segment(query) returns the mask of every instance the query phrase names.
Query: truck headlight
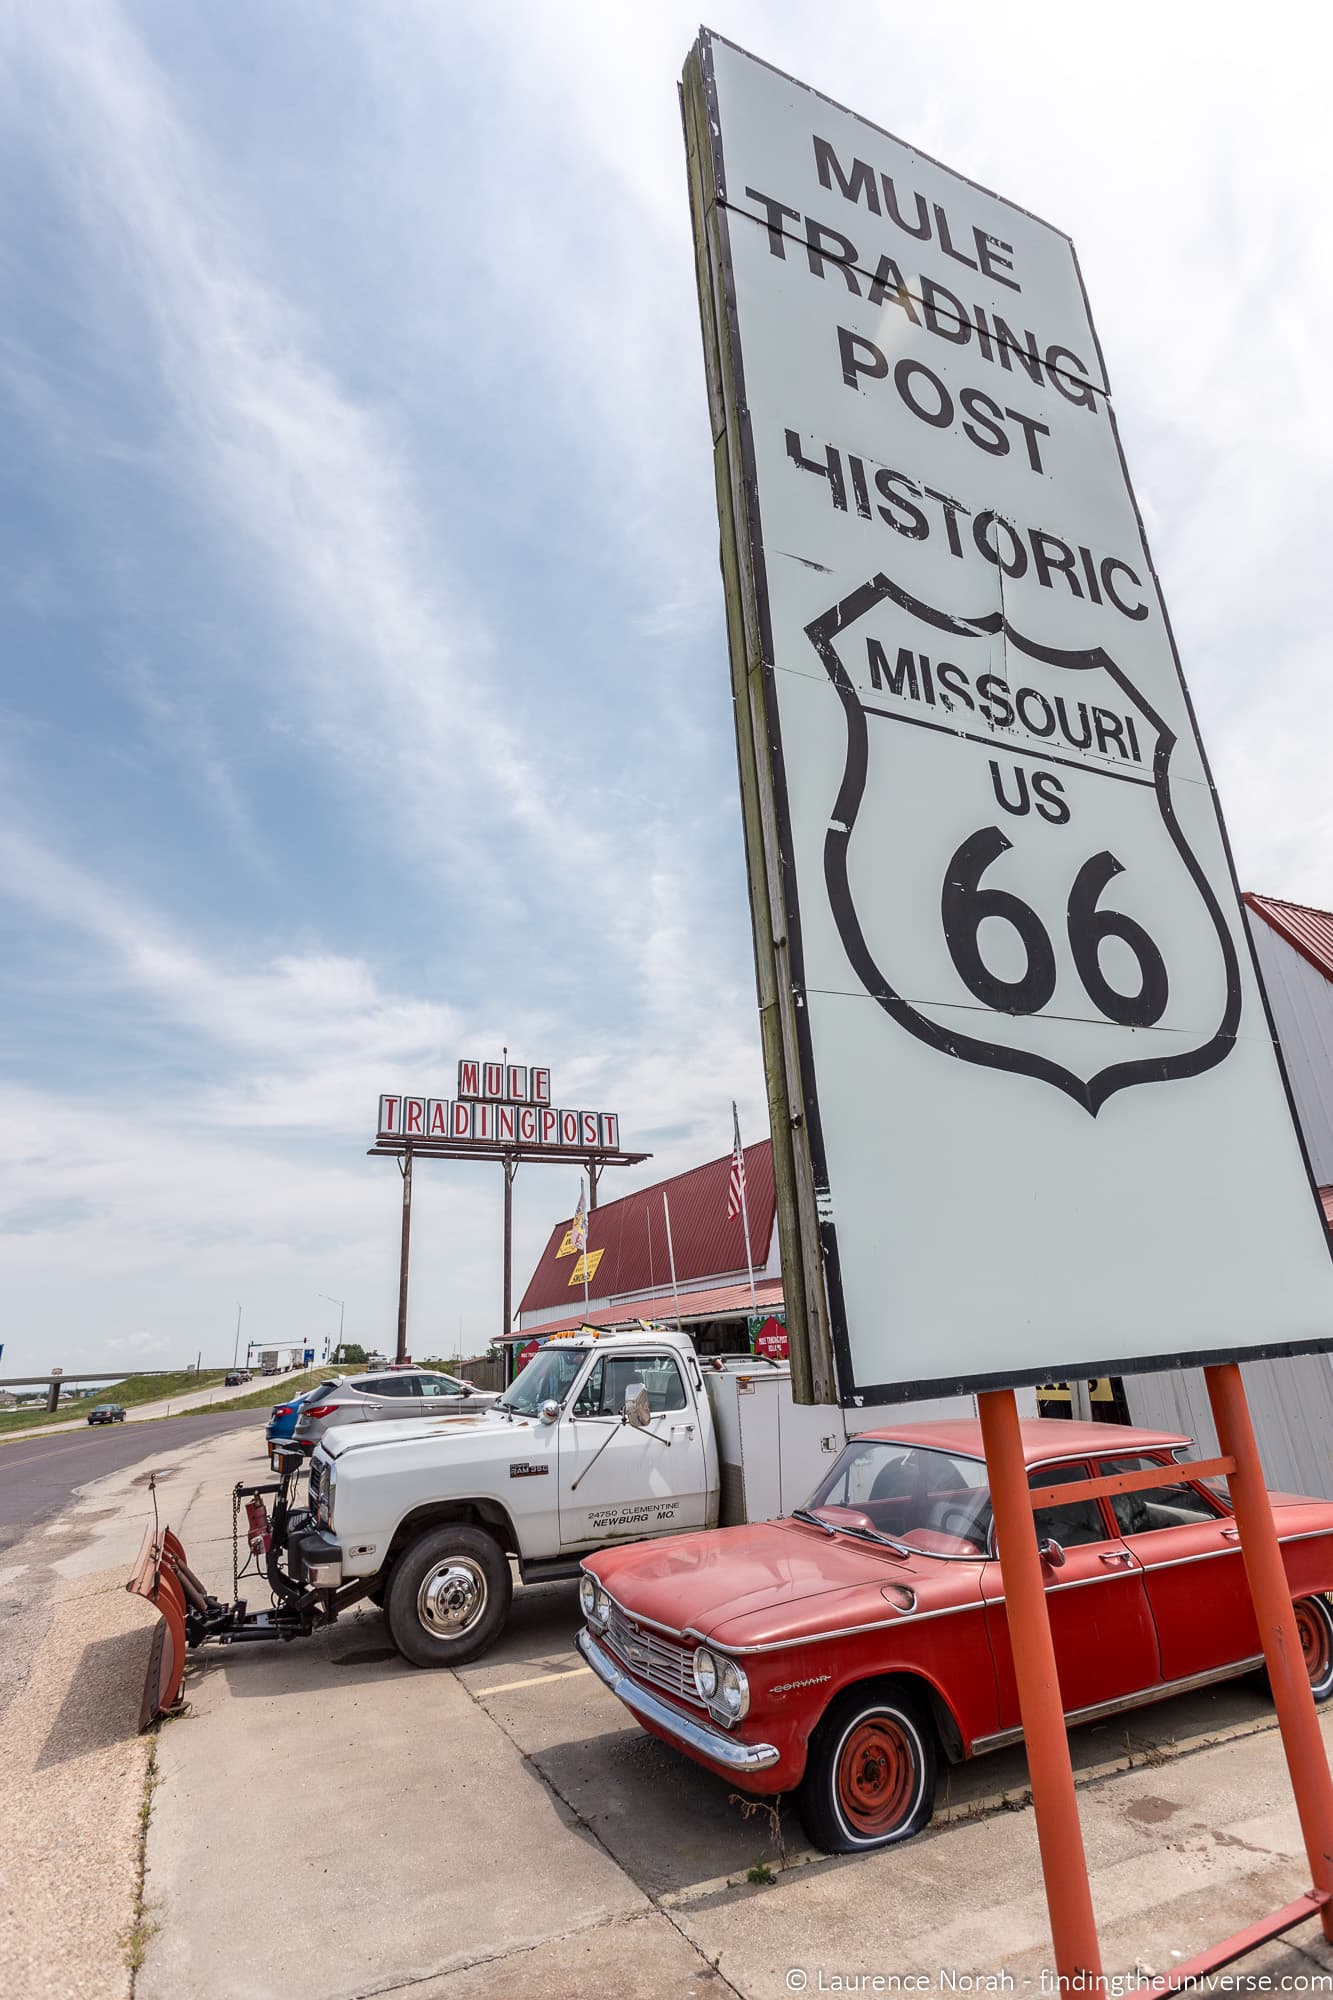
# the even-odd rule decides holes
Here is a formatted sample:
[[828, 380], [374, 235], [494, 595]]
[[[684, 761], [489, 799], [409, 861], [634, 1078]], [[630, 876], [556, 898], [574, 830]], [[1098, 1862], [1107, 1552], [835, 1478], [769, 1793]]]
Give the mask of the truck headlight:
[[693, 1658], [693, 1674], [698, 1693], [705, 1702], [712, 1703], [718, 1686], [718, 1674], [717, 1663], [711, 1651], [701, 1647], [695, 1651]]

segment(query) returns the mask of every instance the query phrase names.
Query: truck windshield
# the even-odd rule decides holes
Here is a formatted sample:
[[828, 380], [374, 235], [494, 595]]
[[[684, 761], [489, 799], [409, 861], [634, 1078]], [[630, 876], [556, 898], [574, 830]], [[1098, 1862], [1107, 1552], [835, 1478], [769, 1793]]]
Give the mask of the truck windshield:
[[545, 1347], [534, 1357], [500, 1398], [497, 1407], [519, 1415], [532, 1416], [538, 1414], [544, 1401], [553, 1400], [562, 1405], [586, 1358], [586, 1348], [558, 1345]]
[[991, 1516], [985, 1465], [979, 1461], [930, 1448], [913, 1447], [880, 1439], [852, 1440], [808, 1503], [808, 1510], [835, 1531], [841, 1525], [860, 1532], [871, 1529], [925, 1553], [971, 1556], [984, 1555]]

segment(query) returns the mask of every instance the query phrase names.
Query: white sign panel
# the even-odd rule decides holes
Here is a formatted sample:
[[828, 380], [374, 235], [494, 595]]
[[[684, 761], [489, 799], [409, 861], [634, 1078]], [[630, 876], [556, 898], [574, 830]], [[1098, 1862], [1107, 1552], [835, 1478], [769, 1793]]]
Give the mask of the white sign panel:
[[704, 159], [714, 314], [750, 641], [764, 662], [769, 758], [800, 1046], [800, 1078], [841, 1395], [880, 1398], [1333, 1346], [1333, 1268], [1246, 933], [1221, 819], [1126, 470], [1073, 245], [1064, 235], [714, 37], [700, 42], [711, 157]]

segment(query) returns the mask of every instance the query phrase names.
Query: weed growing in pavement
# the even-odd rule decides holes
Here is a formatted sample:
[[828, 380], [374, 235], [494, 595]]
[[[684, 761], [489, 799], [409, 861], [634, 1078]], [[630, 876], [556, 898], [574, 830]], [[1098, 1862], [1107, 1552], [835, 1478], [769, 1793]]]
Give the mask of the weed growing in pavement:
[[117, 1941], [131, 1974], [131, 1993], [137, 1973], [142, 1966], [149, 1943], [161, 1926], [149, 1916], [145, 1890], [147, 1837], [152, 1814], [154, 1793], [160, 1781], [157, 1759], [157, 1735], [155, 1730], [151, 1738], [138, 1815], [138, 1853], [130, 1923], [117, 1934]]
[[772, 1885], [778, 1880], [767, 1862], [759, 1857], [746, 1872], [746, 1879], [752, 1886], [767, 1886]]
[[[778, 1852], [779, 1868], [785, 1870], [789, 1865], [781, 1817], [781, 1795], [773, 1799], [748, 1798], [741, 1794], [734, 1792], [728, 1795], [728, 1802], [738, 1806], [744, 1819], [748, 1821], [757, 1814], [766, 1815], [769, 1822], [770, 1836]], [[747, 1880], [756, 1881], [760, 1879], [752, 1868], [747, 1875]], [[756, 1862], [756, 1867], [764, 1865]]]

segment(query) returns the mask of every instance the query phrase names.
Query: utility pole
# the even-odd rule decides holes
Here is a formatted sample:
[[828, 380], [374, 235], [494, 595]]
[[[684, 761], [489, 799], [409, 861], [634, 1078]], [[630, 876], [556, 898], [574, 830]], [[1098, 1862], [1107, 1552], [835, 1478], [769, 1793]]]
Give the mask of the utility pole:
[[238, 1301], [236, 1329], [233, 1358], [233, 1372], [237, 1370], [242, 1313], [242, 1306]]
[[509, 1336], [512, 1324], [512, 1187], [518, 1164], [517, 1158], [507, 1155], [502, 1162], [504, 1177], [503, 1246], [503, 1337]]
[[400, 1266], [396, 1359], [400, 1364], [407, 1360], [407, 1320], [413, 1153], [408, 1145], [399, 1167], [403, 1185]]

